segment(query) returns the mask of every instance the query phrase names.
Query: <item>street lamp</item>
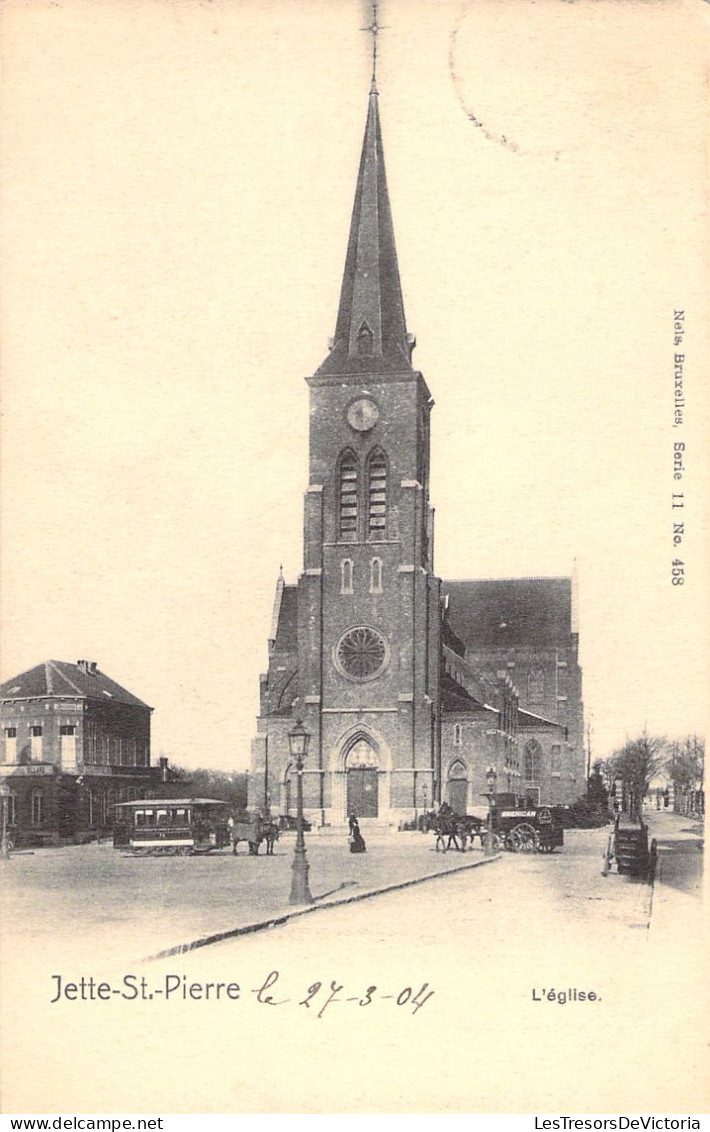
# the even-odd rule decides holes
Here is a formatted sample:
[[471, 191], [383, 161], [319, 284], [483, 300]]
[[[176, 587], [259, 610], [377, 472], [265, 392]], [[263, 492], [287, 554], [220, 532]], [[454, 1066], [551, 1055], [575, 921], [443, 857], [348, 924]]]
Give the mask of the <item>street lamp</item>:
[[299, 718], [294, 727], [288, 734], [289, 747], [292, 760], [295, 760], [297, 787], [297, 833], [292, 870], [292, 883], [289, 904], [308, 904], [313, 902], [308, 883], [308, 875], [309, 867], [307, 861], [304, 834], [303, 801], [303, 763], [307, 755], [310, 735]]
[[11, 796], [11, 790], [5, 782], [0, 785], [0, 797], [2, 808], [2, 829], [0, 843], [0, 859], [10, 859], [10, 854], [8, 832], [8, 814], [9, 800]]
[[489, 857], [495, 855], [495, 835], [493, 827], [493, 822], [494, 800], [496, 791], [497, 779], [497, 775], [495, 767], [489, 766], [486, 771], [486, 775], [487, 791], [486, 795], [489, 809], [488, 818], [488, 824], [486, 833], [484, 850], [485, 856]]

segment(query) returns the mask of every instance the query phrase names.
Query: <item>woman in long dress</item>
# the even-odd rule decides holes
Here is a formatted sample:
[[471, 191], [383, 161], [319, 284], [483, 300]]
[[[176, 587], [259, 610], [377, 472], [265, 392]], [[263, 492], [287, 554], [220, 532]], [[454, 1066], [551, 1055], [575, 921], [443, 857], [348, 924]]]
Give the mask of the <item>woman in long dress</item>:
[[350, 835], [349, 840], [351, 853], [362, 853], [366, 852], [366, 845], [359, 828], [359, 824], [355, 815], [351, 815], [349, 820], [350, 830]]

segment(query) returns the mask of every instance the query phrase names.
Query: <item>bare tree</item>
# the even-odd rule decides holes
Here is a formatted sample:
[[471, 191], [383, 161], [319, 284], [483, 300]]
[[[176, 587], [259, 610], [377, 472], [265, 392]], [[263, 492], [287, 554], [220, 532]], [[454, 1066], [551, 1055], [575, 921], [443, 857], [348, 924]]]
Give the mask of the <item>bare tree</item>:
[[628, 811], [631, 817], [640, 817], [643, 799], [650, 783], [666, 765], [667, 757], [667, 740], [663, 737], [650, 736], [645, 728], [640, 736], [627, 742], [624, 746], [613, 754], [612, 761], [615, 778], [621, 779], [625, 787]]
[[704, 763], [705, 747], [704, 740], [699, 739], [697, 735], [688, 735], [682, 740], [672, 742], [669, 747], [670, 757], [668, 767], [671, 779], [677, 790], [696, 790], [702, 785], [704, 774]]
[[611, 793], [616, 777], [614, 762], [614, 757], [604, 759], [597, 759], [593, 765], [593, 771], [599, 774], [607, 794]]

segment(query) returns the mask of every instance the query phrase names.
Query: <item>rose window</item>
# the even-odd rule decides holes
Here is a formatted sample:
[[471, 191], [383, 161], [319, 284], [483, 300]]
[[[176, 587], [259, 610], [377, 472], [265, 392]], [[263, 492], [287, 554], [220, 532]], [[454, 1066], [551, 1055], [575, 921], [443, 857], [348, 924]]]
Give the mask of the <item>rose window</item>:
[[381, 673], [387, 663], [388, 651], [385, 639], [378, 631], [366, 626], [361, 626], [347, 631], [341, 638], [336, 647], [334, 655], [336, 666], [341, 673], [350, 679], [362, 681], [372, 679]]

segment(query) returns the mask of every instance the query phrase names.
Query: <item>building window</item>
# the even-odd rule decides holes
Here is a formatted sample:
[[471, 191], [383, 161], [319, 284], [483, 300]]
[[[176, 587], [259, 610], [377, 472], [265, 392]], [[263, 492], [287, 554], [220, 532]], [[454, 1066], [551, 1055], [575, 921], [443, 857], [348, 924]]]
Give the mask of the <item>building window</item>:
[[30, 726], [31, 748], [30, 755], [31, 761], [42, 761], [43, 751], [43, 730], [42, 726]]
[[379, 594], [383, 592], [382, 585], [382, 560], [378, 557], [371, 559], [370, 570], [370, 593]]
[[540, 745], [535, 740], [531, 740], [526, 745], [524, 752], [524, 778], [526, 783], [536, 783], [540, 781], [541, 777], [542, 751]]
[[358, 512], [358, 463], [357, 458], [353, 452], [349, 450], [342, 455], [339, 466], [339, 538], [354, 542], [357, 536]]
[[60, 725], [60, 753], [62, 764], [70, 764], [75, 763], [76, 757], [76, 727], [73, 725]]
[[531, 668], [528, 677], [528, 702], [532, 704], [544, 702], [544, 686], [545, 682], [543, 669], [538, 666]]
[[381, 450], [377, 449], [371, 453], [368, 463], [368, 532], [369, 536], [384, 535], [387, 523], [387, 462], [384, 454]]
[[17, 727], [7, 727], [5, 730], [4, 761], [7, 763], [16, 763], [17, 759]]
[[41, 825], [44, 821], [44, 797], [41, 791], [37, 790], [32, 791], [31, 802], [32, 825]]
[[357, 335], [357, 350], [359, 355], [364, 356], [372, 356], [374, 352], [374, 335], [367, 322], [363, 322], [361, 325]]
[[353, 594], [353, 563], [351, 559], [343, 559], [341, 562], [341, 594]]
[[462, 746], [462, 725], [459, 723], [454, 724], [453, 744], [456, 746]]
[[561, 771], [561, 747], [558, 743], [551, 746], [551, 775], [560, 775]]

